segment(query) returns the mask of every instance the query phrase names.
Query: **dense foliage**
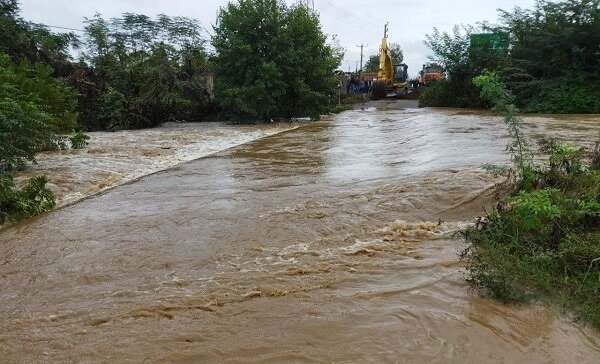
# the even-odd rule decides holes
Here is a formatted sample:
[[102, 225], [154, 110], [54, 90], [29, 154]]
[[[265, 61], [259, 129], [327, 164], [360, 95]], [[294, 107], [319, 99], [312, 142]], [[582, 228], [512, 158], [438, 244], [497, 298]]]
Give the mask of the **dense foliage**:
[[463, 232], [469, 247], [461, 254], [469, 274], [469, 281], [476, 287], [506, 302], [517, 302], [535, 299], [558, 305], [575, 313], [600, 328], [600, 203], [600, 150], [597, 144], [595, 151], [588, 152], [572, 145], [548, 141], [543, 143], [541, 153], [548, 156], [545, 163], [536, 163], [540, 158], [532, 153], [532, 148], [523, 135], [520, 126], [521, 120], [514, 115], [518, 110], [513, 103], [515, 98], [501, 82], [496, 74], [486, 73], [475, 80], [482, 89], [482, 98], [494, 102], [496, 111], [504, 114], [512, 139], [508, 147], [512, 157], [513, 167], [506, 169], [495, 167], [496, 171], [502, 172], [516, 188], [513, 194], [474, 226]]
[[45, 186], [47, 182], [46, 178], [42, 176], [31, 179], [28, 184], [22, 190], [16, 187], [12, 178], [4, 172], [0, 172], [0, 225], [4, 224], [7, 220], [16, 221], [48, 211], [55, 207], [55, 202], [53, 193]]
[[475, 31], [474, 27], [466, 26], [455, 26], [451, 34], [434, 29], [432, 34], [427, 36], [426, 44], [435, 53], [430, 59], [435, 63], [441, 65], [446, 71], [447, 79], [434, 83], [422, 93], [419, 102], [420, 106], [449, 107], [478, 107], [482, 105], [477, 88], [473, 85], [472, 80], [476, 68], [482, 68], [481, 59], [471, 53], [470, 38]]
[[[598, 55], [600, 40], [600, 0], [567, 0], [560, 2], [538, 0], [533, 10], [517, 8], [512, 11], [501, 11], [498, 26], [484, 24], [477, 27], [456, 27], [451, 34], [434, 30], [432, 34], [427, 36], [427, 44], [433, 53], [432, 60], [444, 65], [447, 71], [448, 81], [424, 92], [420, 106], [467, 106], [478, 107], [484, 105], [469, 80], [486, 69], [496, 71], [507, 86], [517, 97], [515, 103], [526, 112], [579, 113], [600, 113], [600, 59]], [[473, 46], [473, 36], [478, 33], [487, 33], [503, 39], [504, 48]]]
[[77, 37], [72, 33], [55, 34], [51, 32], [44, 26], [28, 22], [22, 19], [19, 15], [18, 0], [0, 0], [0, 52], [4, 53], [9, 55], [13, 62], [19, 64], [24, 61], [32, 63], [42, 63], [51, 67], [56, 75], [63, 76], [69, 73], [72, 67], [68, 52], [71, 45], [77, 45]]
[[86, 21], [85, 52], [84, 58], [88, 64], [79, 64], [70, 79], [81, 94], [80, 105], [83, 125], [88, 129], [121, 129], [151, 127], [170, 120], [198, 121], [202, 119], [211, 106], [208, 84], [210, 77], [207, 58], [202, 37], [200, 24], [193, 19], [160, 15], [155, 21], [143, 15], [126, 13], [121, 17], [106, 21], [98, 15]]
[[214, 63], [216, 96], [223, 110], [233, 116], [247, 120], [259, 120], [286, 119], [296, 117], [317, 117], [327, 110], [337, 86], [337, 80], [333, 72], [339, 64], [342, 56], [335, 48], [327, 44], [327, 37], [323, 34], [317, 15], [302, 6], [287, 7], [281, 0], [238, 0], [221, 9], [212, 42], [216, 52]]
[[73, 112], [76, 94], [60, 80], [52, 77], [52, 69], [42, 64], [31, 65], [25, 60], [19, 65], [14, 64], [7, 55], [0, 53], [0, 131], [0, 169], [5, 171], [15, 168], [23, 168], [26, 160], [33, 161], [36, 153], [40, 150], [50, 148], [61, 141], [56, 133], [71, 129], [75, 126], [77, 115]]
[[44, 149], [55, 149], [65, 145], [65, 139], [58, 133], [68, 133], [77, 126], [76, 100], [77, 94], [59, 76], [70, 71], [71, 65], [67, 50], [75, 37], [71, 34], [56, 35], [49, 32], [45, 27], [26, 22], [18, 16], [18, 4], [16, 0], [0, 0], [0, 225], [9, 219], [14, 221], [44, 212], [54, 207], [54, 197], [51, 191], [46, 188], [46, 180], [43, 176], [32, 179], [22, 190], [14, 185], [10, 170], [24, 168], [27, 161], [35, 161], [36, 153]]
[[0, 0], [0, 225], [9, 219], [14, 221], [44, 212], [54, 207], [54, 197], [51, 191], [46, 188], [46, 180], [43, 176], [32, 179], [23, 189], [17, 188], [10, 174], [10, 170], [24, 168], [26, 161], [35, 161], [35, 154], [41, 150], [58, 148], [65, 145], [65, 139], [58, 134], [69, 132], [77, 126], [76, 92], [67, 86], [66, 82], [57, 76], [68, 73], [71, 68], [67, 50], [75, 37], [71, 34], [56, 35], [49, 32], [45, 27], [26, 22], [18, 16], [18, 4], [16, 0]]

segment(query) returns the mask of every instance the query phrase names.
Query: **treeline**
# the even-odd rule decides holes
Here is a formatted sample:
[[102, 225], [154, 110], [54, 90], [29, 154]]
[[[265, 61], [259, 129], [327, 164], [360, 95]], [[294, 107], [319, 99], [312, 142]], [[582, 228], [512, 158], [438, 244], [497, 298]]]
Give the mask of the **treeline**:
[[[21, 69], [20, 79], [24, 79], [26, 72], [33, 83], [39, 86], [38, 93], [45, 94], [50, 88], [64, 100], [52, 111], [70, 115], [60, 125], [61, 132], [73, 129], [96, 130], [108, 130], [151, 127], [169, 120], [199, 121], [213, 107], [208, 90], [209, 66], [200, 24], [193, 19], [161, 15], [155, 20], [146, 16], [127, 13], [107, 21], [97, 15], [85, 22], [85, 35], [80, 38], [72, 34], [54, 34], [44, 27], [27, 22], [18, 16], [18, 3], [14, 0], [1, 0], [2, 7], [0, 35], [2, 56], [6, 58], [2, 67]], [[70, 54], [71, 47], [81, 50], [81, 59], [77, 61], [72, 60]], [[48, 84], [49, 79], [54, 79], [53, 84]]]
[[[282, 0], [236, 0], [220, 10], [212, 39], [214, 52], [208, 52], [201, 24], [195, 19], [160, 15], [153, 19], [147, 16], [129, 13], [107, 20], [98, 15], [85, 20], [84, 35], [53, 33], [45, 26], [29, 22], [20, 17], [18, 0], [0, 0], [0, 225], [6, 218], [17, 219], [40, 213], [54, 206], [54, 197], [46, 188], [43, 176], [34, 180], [24, 189], [16, 188], [10, 172], [25, 167], [28, 161], [35, 162], [35, 154], [42, 150], [80, 147], [86, 144], [85, 131], [130, 129], [152, 127], [167, 121], [201, 121], [206, 119], [225, 118], [247, 121], [267, 121], [300, 117], [317, 117], [328, 110], [333, 102], [337, 81], [334, 71], [344, 55], [341, 47], [329, 44], [316, 14], [301, 6], [288, 7]], [[71, 57], [75, 50], [80, 56], [76, 61]]]
[[[558, 2], [538, 0], [534, 8], [529, 10], [517, 8], [511, 11], [500, 10], [498, 25], [482, 24], [475, 26], [456, 26], [451, 34], [436, 29], [428, 36], [426, 43], [433, 53], [432, 60], [446, 67], [447, 80], [438, 82], [423, 93], [420, 102], [420, 106], [485, 107], [490, 105], [479, 97], [479, 91], [470, 81], [485, 70], [495, 71], [516, 97], [516, 105], [526, 112], [571, 113], [600, 113], [600, 0], [569, 0]], [[479, 34], [489, 34], [488, 42], [477, 42]]]
[[170, 120], [187, 121], [200, 121], [213, 107], [209, 91], [210, 71], [200, 24], [195, 20], [183, 17], [169, 17], [161, 14], [154, 20], [144, 15], [127, 13], [108, 21], [97, 15], [85, 22], [84, 50], [82, 61], [75, 65], [67, 80], [80, 93], [78, 108], [81, 116], [80, 121], [87, 129], [123, 129], [153, 127]]
[[[107, 20], [98, 15], [85, 20], [84, 35], [51, 33], [46, 27], [28, 22], [19, 16], [18, 0], [0, 0], [0, 57], [5, 57], [2, 68], [19, 68], [33, 80], [38, 76], [45, 80], [54, 79], [53, 90], [62, 95], [60, 112], [69, 117], [61, 117], [60, 131], [81, 130], [110, 130], [152, 127], [166, 121], [199, 121], [223, 117], [257, 121], [319, 115], [329, 108], [338, 82], [333, 74], [343, 55], [341, 47], [328, 44], [327, 36], [323, 34], [318, 16], [304, 7], [296, 6], [288, 7], [282, 0], [238, 0], [221, 9], [211, 41], [214, 51], [208, 52], [204, 29], [198, 21], [190, 18], [161, 15], [154, 19], [144, 15], [125, 13], [120, 17]], [[73, 49], [80, 55], [77, 60], [72, 59]]]

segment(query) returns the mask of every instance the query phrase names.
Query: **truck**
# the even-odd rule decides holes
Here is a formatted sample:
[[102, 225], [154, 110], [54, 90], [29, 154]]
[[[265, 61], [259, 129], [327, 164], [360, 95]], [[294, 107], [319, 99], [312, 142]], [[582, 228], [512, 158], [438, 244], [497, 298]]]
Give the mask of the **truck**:
[[408, 67], [405, 63], [394, 64], [387, 40], [388, 24], [386, 24], [384, 30], [384, 35], [381, 42], [379, 57], [379, 68], [377, 78], [373, 80], [371, 91], [371, 97], [376, 100], [391, 96], [402, 97], [408, 93]]
[[445, 75], [443, 67], [436, 64], [424, 64], [422, 69], [419, 73], [419, 84], [425, 86], [432, 82], [444, 79]]

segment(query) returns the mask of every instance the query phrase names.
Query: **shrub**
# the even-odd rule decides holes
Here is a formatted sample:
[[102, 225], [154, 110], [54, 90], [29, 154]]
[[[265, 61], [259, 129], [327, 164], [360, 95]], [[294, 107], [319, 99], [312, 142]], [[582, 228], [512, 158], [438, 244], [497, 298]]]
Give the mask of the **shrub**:
[[474, 225], [461, 232], [469, 246], [461, 253], [461, 259], [466, 265], [468, 280], [475, 288], [505, 302], [520, 302], [535, 299], [558, 305], [565, 309], [573, 310], [595, 326], [600, 328], [600, 232], [600, 173], [597, 168], [597, 148], [587, 160], [585, 151], [572, 145], [551, 141], [543, 143], [541, 152], [548, 155], [546, 162], [535, 166], [532, 161], [537, 159], [528, 148], [529, 144], [522, 134], [520, 119], [514, 115], [517, 110], [512, 103], [514, 97], [500, 82], [495, 74], [486, 73], [475, 81], [482, 89], [482, 97], [494, 100], [496, 110], [504, 113], [513, 140], [508, 147], [512, 157], [513, 166], [507, 169], [495, 168], [511, 177], [510, 181], [517, 187], [513, 196], [502, 202]]
[[88, 141], [90, 137], [82, 132], [77, 132], [70, 136], [69, 139], [72, 148], [75, 149], [79, 149], [83, 148], [89, 144]]
[[475, 86], [472, 85], [471, 81], [465, 82], [458, 80], [442, 80], [432, 83], [422, 92], [419, 98], [419, 107], [448, 107], [471, 108], [480, 107], [484, 105], [483, 101], [479, 98], [479, 93]]
[[12, 178], [8, 174], [0, 172], [0, 224], [4, 224], [8, 220], [16, 222], [28, 217], [34, 216], [50, 210], [55, 207], [55, 203], [54, 194], [46, 187], [47, 179], [43, 176], [36, 177], [29, 181], [28, 185], [21, 190], [16, 187]]
[[[565, 77], [544, 81], [528, 83], [520, 86], [522, 91], [521, 101], [525, 111], [533, 112], [563, 114], [584, 113], [600, 113], [600, 80], [597, 76], [587, 75], [582, 75], [578, 77]], [[533, 91], [527, 92], [528, 87]]]

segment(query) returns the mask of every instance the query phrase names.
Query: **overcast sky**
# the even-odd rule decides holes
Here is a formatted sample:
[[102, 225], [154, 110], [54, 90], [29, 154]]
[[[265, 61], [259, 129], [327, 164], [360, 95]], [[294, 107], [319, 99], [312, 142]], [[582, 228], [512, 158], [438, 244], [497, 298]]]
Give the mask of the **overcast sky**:
[[[497, 8], [510, 10], [517, 6], [524, 8], [531, 8], [536, 0], [341, 0], [314, 0], [315, 10], [320, 14], [324, 32], [330, 35], [336, 35], [346, 50], [346, 56], [341, 66], [344, 70], [355, 69], [360, 57], [360, 49], [356, 45], [365, 44], [365, 59], [368, 55], [377, 53], [383, 32], [384, 23], [389, 22], [389, 41], [399, 43], [404, 50], [405, 61], [409, 66], [409, 73], [413, 76], [417, 74], [429, 53], [427, 48], [423, 43], [426, 34], [431, 33], [434, 26], [443, 31], [450, 31], [455, 24], [472, 24], [485, 20], [493, 22], [497, 19]], [[114, 17], [126, 12], [138, 13], [153, 16], [162, 13], [172, 16], [181, 15], [195, 18], [201, 21], [205, 28], [211, 31], [219, 8], [229, 2], [227, 0], [20, 0], [22, 16], [28, 20], [49, 25], [81, 29], [84, 17], [90, 17], [99, 12], [106, 18]], [[296, 0], [287, 0], [288, 5]]]

